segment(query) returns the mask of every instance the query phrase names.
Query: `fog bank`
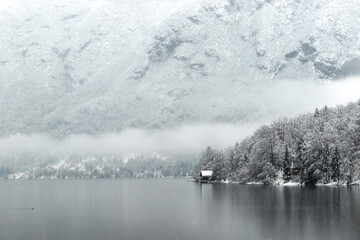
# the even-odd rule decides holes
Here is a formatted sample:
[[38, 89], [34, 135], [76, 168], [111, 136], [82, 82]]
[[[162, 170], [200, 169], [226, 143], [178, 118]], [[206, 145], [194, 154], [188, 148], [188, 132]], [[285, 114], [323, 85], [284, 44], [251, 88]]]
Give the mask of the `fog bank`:
[[360, 82], [358, 78], [353, 78], [342, 81], [314, 83], [309, 81], [301, 82], [288, 81], [272, 82], [267, 85], [267, 90], [259, 91], [253, 102], [258, 109], [264, 112], [264, 117], [247, 122], [233, 123], [223, 123], [187, 124], [169, 129], [155, 130], [133, 129], [126, 129], [119, 133], [105, 133], [98, 136], [86, 135], [71, 135], [59, 140], [48, 135], [35, 133], [30, 135], [18, 134], [6, 137], [0, 138], [0, 158], [21, 158], [26, 156], [51, 157], [72, 155], [103, 156], [121, 155], [130, 153], [141, 154], [157, 153], [169, 156], [173, 154], [198, 154], [207, 146], [222, 148], [229, 146], [249, 135], [261, 125], [270, 123], [277, 118], [285, 116], [294, 116], [300, 113], [312, 112], [316, 107], [321, 108], [326, 105], [331, 107], [357, 100], [360, 96]]
[[256, 124], [247, 124], [243, 126], [231, 124], [209, 124], [207, 125], [192, 125], [166, 130], [157, 131], [134, 129], [128, 129], [116, 134], [104, 134], [100, 136], [80, 135], [72, 135], [60, 140], [55, 139], [47, 135], [42, 134], [22, 135], [16, 135], [0, 139], [0, 155], [4, 157], [34, 155], [45, 157], [51, 157], [61, 155], [119, 155], [131, 153], [140, 154], [148, 154], [156, 152], [167, 155], [184, 153], [188, 154], [197, 153], [207, 146], [213, 146], [219, 148], [225, 147], [248, 135], [259, 126]]

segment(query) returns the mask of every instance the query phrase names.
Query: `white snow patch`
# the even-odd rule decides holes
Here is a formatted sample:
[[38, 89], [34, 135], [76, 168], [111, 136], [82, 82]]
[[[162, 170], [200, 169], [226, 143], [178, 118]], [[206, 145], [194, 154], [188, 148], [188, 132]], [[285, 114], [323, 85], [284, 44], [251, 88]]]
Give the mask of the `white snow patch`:
[[21, 179], [25, 179], [28, 178], [27, 174], [23, 172], [17, 172], [19, 173], [10, 174], [8, 177], [8, 179], [17, 180]]
[[356, 180], [358, 181], [354, 181], [353, 184], [354, 185], [360, 185], [360, 180]]
[[284, 185], [283, 173], [282, 171], [278, 171], [277, 173], [277, 177], [274, 183], [274, 185]]
[[302, 185], [298, 182], [289, 181], [289, 182], [283, 184], [283, 186], [298, 186]]
[[317, 183], [316, 186], [339, 186], [338, 182], [333, 181], [335, 182], [325, 183]]
[[62, 160], [57, 163], [58, 164], [50, 165], [50, 167], [51, 167], [58, 170], [59, 169], [65, 164], [65, 160]]
[[245, 184], [249, 185], [262, 185], [265, 183], [261, 182], [249, 182]]

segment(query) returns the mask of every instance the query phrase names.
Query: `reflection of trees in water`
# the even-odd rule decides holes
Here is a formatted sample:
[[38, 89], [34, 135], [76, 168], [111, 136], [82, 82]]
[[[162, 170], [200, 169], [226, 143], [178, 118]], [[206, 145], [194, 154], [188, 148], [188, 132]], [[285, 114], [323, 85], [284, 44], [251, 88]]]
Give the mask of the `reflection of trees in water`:
[[351, 225], [348, 227], [353, 231], [355, 231], [357, 237], [360, 238], [360, 189], [357, 187], [352, 188], [352, 187], [348, 189], [348, 192], [350, 196], [348, 197], [349, 199], [348, 205], [343, 207], [346, 207], [348, 211], [348, 216], [349, 214], [351, 221]]
[[218, 236], [226, 236], [226, 238], [247, 239], [341, 239], [356, 239], [360, 234], [360, 189], [343, 187], [292, 187], [270, 186], [255, 186], [232, 184], [206, 184], [198, 187], [202, 206], [202, 218], [206, 227], [210, 229], [210, 240]]
[[[283, 197], [283, 204], [279, 207], [284, 209], [283, 216], [278, 218], [283, 224], [283, 231], [279, 237], [292, 236], [292, 239], [352, 239], [358, 235], [356, 232], [358, 228], [353, 228], [346, 231], [338, 228], [346, 228], [350, 225], [359, 222], [354, 219], [349, 219], [349, 215], [354, 209], [345, 205], [348, 203], [353, 203], [350, 196], [353, 196], [351, 188], [333, 187], [298, 187], [294, 188], [290, 187], [282, 187]], [[360, 192], [357, 193], [359, 196]]]

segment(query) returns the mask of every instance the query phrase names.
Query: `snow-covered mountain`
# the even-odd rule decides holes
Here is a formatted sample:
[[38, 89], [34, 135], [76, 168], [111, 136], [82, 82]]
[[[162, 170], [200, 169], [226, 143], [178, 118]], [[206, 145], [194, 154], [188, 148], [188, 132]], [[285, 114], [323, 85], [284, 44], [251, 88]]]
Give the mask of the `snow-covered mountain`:
[[202, 1], [198, 0], [141, 0], [137, 1], [123, 0], [72, 0], [58, 1], [36, 0], [1, 0], [0, 8], [0, 136], [18, 133], [47, 132], [57, 136], [79, 133], [96, 134], [104, 132], [117, 132], [126, 127], [145, 128], [162, 128], [186, 123], [211, 122], [235, 122], [257, 118], [269, 113], [261, 100], [255, 101], [270, 84], [280, 80], [323, 81], [327, 79], [334, 80], [360, 74], [360, 5], [358, 0], [267, 0], [263, 1], [231, 0]]

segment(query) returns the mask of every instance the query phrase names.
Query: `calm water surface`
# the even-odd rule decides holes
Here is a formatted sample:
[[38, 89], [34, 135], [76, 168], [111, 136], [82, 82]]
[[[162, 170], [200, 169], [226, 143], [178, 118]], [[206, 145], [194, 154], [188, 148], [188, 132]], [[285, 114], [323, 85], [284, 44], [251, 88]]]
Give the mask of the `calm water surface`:
[[146, 180], [142, 179], [124, 179], [120, 180], [69, 180], [35, 181], [0, 181], [0, 240], [20, 239], [33, 240], [44, 239], [72, 239], [94, 239], [98, 240], [109, 239], [159, 240], [168, 239], [189, 239], [193, 240], [208, 239], [255, 239], [360, 239], [360, 187], [281, 187], [215, 184], [205, 184], [201, 185], [181, 179]]

